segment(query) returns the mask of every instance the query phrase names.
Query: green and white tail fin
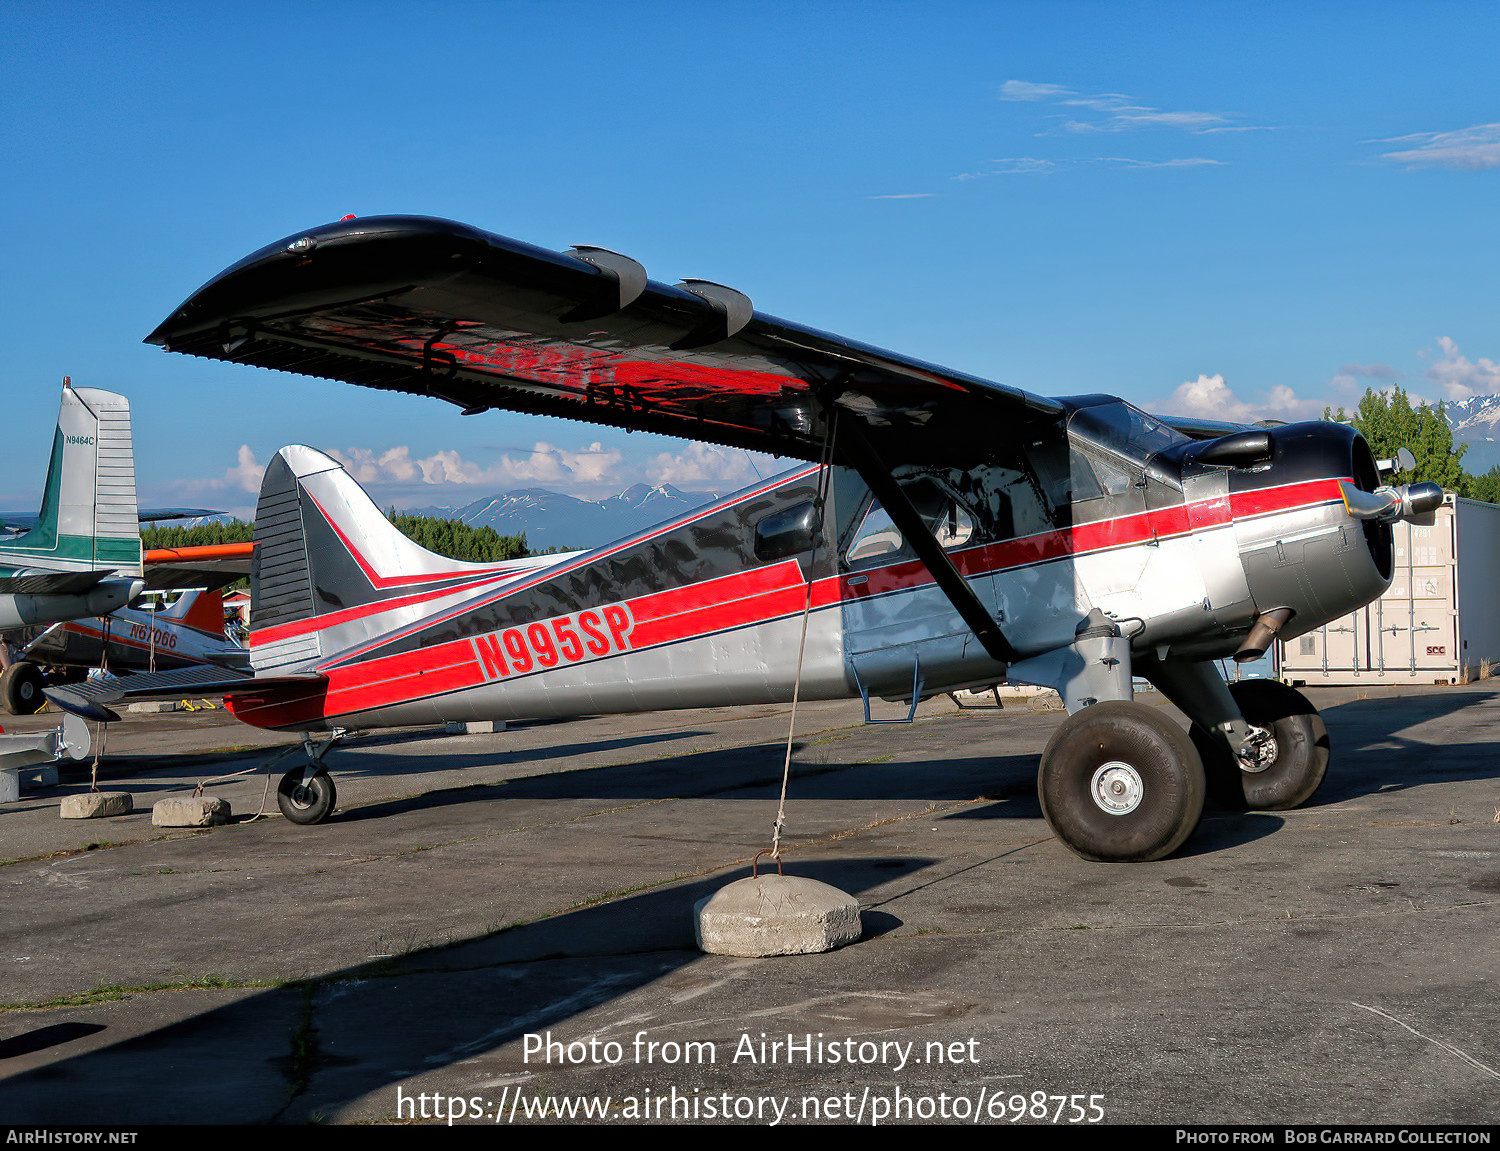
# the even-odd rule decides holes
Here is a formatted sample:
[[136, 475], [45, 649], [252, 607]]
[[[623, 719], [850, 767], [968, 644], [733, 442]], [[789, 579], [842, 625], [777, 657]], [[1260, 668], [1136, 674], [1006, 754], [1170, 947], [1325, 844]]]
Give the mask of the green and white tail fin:
[[0, 542], [0, 566], [55, 571], [94, 571], [108, 568], [126, 576], [141, 576], [141, 548], [129, 406], [124, 396], [96, 389], [74, 388], [65, 380], [40, 513], [36, 525], [20, 537]]

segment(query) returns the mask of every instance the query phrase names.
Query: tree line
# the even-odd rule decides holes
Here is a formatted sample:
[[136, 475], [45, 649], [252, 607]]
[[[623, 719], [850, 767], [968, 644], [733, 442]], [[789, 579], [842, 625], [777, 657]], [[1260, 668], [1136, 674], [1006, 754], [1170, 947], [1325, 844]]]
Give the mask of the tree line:
[[1419, 481], [1431, 481], [1464, 497], [1500, 504], [1500, 464], [1475, 476], [1464, 469], [1462, 461], [1469, 445], [1454, 446], [1452, 431], [1442, 407], [1422, 403], [1414, 410], [1405, 391], [1397, 386], [1390, 394], [1368, 389], [1352, 415], [1341, 406], [1335, 414], [1325, 407], [1322, 418], [1350, 424], [1365, 437], [1377, 458], [1391, 458], [1403, 447], [1411, 451], [1416, 462], [1414, 469], [1397, 471], [1387, 482], [1401, 484]]
[[[476, 527], [457, 520], [395, 513], [392, 509], [387, 516], [403, 534], [421, 546], [440, 555], [466, 562], [489, 563], [530, 556], [525, 535], [501, 535], [489, 526]], [[254, 525], [237, 519], [188, 527], [148, 527], [141, 531], [142, 544], [145, 549], [181, 548], [253, 541]]]

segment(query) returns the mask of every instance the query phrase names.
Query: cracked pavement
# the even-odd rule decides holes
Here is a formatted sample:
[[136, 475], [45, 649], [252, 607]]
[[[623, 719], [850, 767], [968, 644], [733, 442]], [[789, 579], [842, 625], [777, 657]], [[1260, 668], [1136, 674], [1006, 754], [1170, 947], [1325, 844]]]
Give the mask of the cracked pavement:
[[[803, 704], [783, 843], [788, 872], [826, 880], [860, 897], [867, 931], [862, 942], [826, 955], [753, 961], [694, 951], [690, 908], [770, 844], [786, 727], [786, 708], [752, 707], [528, 724], [486, 737], [410, 731], [354, 740], [332, 756], [341, 812], [319, 828], [253, 819], [265, 782], [255, 774], [209, 789], [232, 800], [237, 822], [199, 833], [150, 828], [150, 801], [255, 760], [209, 749], [284, 743], [201, 713], [116, 728], [100, 785], [132, 791], [141, 812], [108, 820], [58, 821], [55, 806], [83, 775], [0, 813], [0, 878], [8, 909], [0, 930], [0, 1105], [12, 1123], [341, 1122], [404, 1119], [399, 1097], [608, 1096], [617, 1101], [654, 1094], [772, 1096], [1010, 1092], [1100, 1095], [1108, 1122], [1492, 1123], [1500, 1096], [1497, 920], [1500, 907], [1500, 687], [1315, 690], [1335, 746], [1328, 781], [1302, 811], [1242, 815], [1213, 809], [1177, 855], [1151, 865], [1086, 864], [1049, 837], [1035, 795], [1036, 758], [1062, 714], [1023, 708], [958, 712], [945, 700], [927, 702], [909, 727], [861, 727], [859, 703]], [[971, 1061], [822, 1063], [732, 1060], [745, 1035], [913, 1042], [915, 1051], [972, 1050]], [[578, 1063], [527, 1059], [526, 1034], [620, 1043], [623, 1059]], [[637, 1036], [660, 1045], [698, 1043], [716, 1062], [638, 1062]]]

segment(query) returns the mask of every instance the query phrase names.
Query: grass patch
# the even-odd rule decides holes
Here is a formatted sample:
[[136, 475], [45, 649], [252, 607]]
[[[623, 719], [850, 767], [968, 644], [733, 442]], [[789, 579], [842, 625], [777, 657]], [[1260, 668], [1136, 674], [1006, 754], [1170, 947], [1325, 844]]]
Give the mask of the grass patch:
[[244, 980], [218, 976], [140, 985], [106, 985], [88, 991], [43, 1001], [0, 1003], [0, 1013], [28, 1010], [43, 1010], [67, 1007], [87, 1006], [99, 1003], [122, 1000], [133, 995], [164, 991], [274, 988], [286, 985], [284, 980]]

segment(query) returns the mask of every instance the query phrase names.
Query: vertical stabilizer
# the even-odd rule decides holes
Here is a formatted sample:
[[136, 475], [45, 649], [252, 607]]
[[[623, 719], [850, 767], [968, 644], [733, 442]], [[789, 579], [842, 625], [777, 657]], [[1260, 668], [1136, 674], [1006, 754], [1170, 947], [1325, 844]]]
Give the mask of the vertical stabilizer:
[[141, 550], [129, 406], [124, 396], [95, 389], [75, 389], [65, 383], [38, 522], [30, 531], [0, 546], [0, 565], [61, 571], [114, 570], [125, 576], [141, 576]]
[[453, 560], [423, 549], [395, 527], [336, 459], [307, 446], [283, 447], [266, 467], [257, 507], [252, 574], [251, 643], [255, 670], [267, 672], [302, 670], [333, 653], [411, 623], [500, 583], [518, 578], [569, 557], [553, 555], [479, 565]]
[[158, 618], [172, 620], [208, 635], [223, 638], [225, 633], [225, 623], [222, 591], [218, 589], [186, 592], [167, 610], [158, 614]]

